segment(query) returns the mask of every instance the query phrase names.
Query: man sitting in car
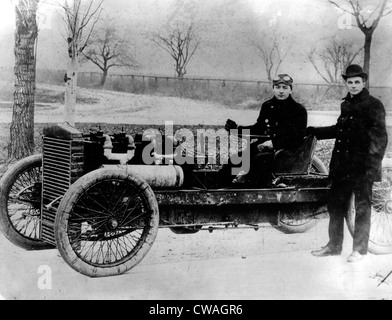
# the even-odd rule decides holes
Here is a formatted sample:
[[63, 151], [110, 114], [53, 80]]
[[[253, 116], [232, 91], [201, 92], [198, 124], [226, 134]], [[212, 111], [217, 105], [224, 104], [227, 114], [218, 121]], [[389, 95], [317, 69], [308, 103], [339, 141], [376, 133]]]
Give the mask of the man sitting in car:
[[[262, 104], [259, 116], [255, 124], [248, 126], [238, 126], [235, 121], [228, 119], [224, 128], [228, 131], [236, 129], [240, 132], [245, 129], [250, 130], [251, 137], [257, 138], [257, 142], [251, 144], [248, 150], [250, 158], [250, 168], [248, 173], [242, 171], [233, 181], [233, 183], [250, 186], [265, 187], [270, 187], [273, 180], [274, 162], [274, 156], [277, 151], [282, 149], [288, 152], [297, 150], [303, 142], [307, 126], [307, 111], [304, 106], [294, 100], [292, 96], [293, 86], [293, 81], [292, 77], [286, 74], [279, 74], [273, 81], [273, 87], [274, 97]], [[222, 167], [222, 173], [228, 174], [232, 164]]]

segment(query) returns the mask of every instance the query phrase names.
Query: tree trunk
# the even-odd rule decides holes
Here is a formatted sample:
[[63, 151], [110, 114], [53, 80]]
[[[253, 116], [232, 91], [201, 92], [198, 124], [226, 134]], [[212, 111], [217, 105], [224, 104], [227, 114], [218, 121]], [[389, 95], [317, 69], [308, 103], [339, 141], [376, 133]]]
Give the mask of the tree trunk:
[[[371, 51], [372, 37], [373, 33], [366, 33], [365, 36], [364, 55], [364, 72], [366, 72], [370, 79], [370, 67], [371, 55]], [[368, 89], [370, 85], [369, 78], [366, 84], [366, 86]]]
[[10, 161], [17, 160], [33, 154], [35, 149], [34, 138], [34, 104], [36, 75], [35, 64], [35, 43], [37, 38], [38, 32], [36, 16], [38, 0], [26, 2], [22, 1], [15, 5], [16, 11], [16, 20], [15, 43], [14, 51], [15, 57], [15, 62], [14, 71], [15, 75], [14, 90], [14, 100], [12, 121], [10, 129], [10, 142], [8, 146], [8, 156]]
[[103, 88], [106, 82], [107, 77], [108, 73], [108, 70], [106, 69], [104, 69], [103, 72], [100, 83], [99, 82], [99, 87], [102, 88]]
[[80, 20], [79, 13], [80, 0], [75, 0], [73, 3], [72, 16], [71, 20], [67, 22], [72, 23], [73, 29], [69, 31], [71, 31], [67, 40], [68, 42], [68, 55], [69, 57], [67, 65], [67, 69], [65, 95], [64, 120], [72, 126], [75, 126], [75, 111], [77, 95], [77, 85], [79, 62], [79, 49], [78, 45], [80, 28]]
[[65, 96], [64, 121], [70, 123], [71, 127], [75, 125], [75, 112], [77, 87], [78, 67], [78, 58], [76, 53], [68, 60], [67, 71], [67, 76]]

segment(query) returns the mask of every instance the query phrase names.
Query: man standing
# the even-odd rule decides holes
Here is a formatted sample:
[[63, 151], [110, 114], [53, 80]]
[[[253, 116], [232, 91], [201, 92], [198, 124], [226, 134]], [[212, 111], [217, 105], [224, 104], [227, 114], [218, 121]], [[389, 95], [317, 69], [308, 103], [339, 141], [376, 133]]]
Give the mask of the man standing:
[[388, 141], [385, 120], [385, 110], [383, 104], [377, 99], [370, 95], [365, 86], [368, 76], [359, 65], [350, 65], [342, 76], [349, 92], [341, 106], [341, 113], [336, 125], [330, 127], [308, 128], [308, 133], [314, 133], [318, 139], [336, 139], [330, 166], [331, 191], [328, 209], [330, 217], [329, 228], [329, 242], [326, 247], [311, 253], [315, 256], [322, 257], [341, 254], [344, 232], [344, 219], [349, 209], [351, 198], [355, 194], [355, 206], [356, 214], [353, 241], [353, 251], [346, 261], [351, 262], [360, 261], [367, 254], [370, 230], [371, 214], [372, 186], [377, 181], [381, 181], [381, 172], [382, 162]]
[[307, 112], [305, 108], [294, 100], [291, 95], [293, 88], [293, 80], [288, 74], [279, 74], [273, 81], [273, 85], [274, 97], [263, 104], [257, 121], [254, 125], [248, 126], [239, 126], [232, 120], [227, 120], [225, 128], [229, 132], [233, 129], [237, 129], [240, 131], [246, 129], [250, 130], [251, 136], [258, 137], [257, 142], [250, 145], [250, 168], [248, 173], [240, 174], [233, 182], [256, 186], [260, 185], [267, 186], [272, 183], [272, 177], [274, 157], [275, 152], [282, 149], [287, 151], [294, 150], [301, 146], [306, 132], [307, 122]]

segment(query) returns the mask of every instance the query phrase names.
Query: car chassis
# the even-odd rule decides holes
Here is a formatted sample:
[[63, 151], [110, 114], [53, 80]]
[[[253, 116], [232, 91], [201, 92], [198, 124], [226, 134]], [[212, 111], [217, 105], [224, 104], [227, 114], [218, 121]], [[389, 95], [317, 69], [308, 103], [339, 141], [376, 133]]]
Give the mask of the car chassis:
[[[303, 233], [313, 227], [318, 220], [327, 216], [327, 203], [329, 188], [328, 171], [314, 154], [316, 139], [308, 136], [304, 141], [304, 146], [295, 158], [276, 158], [279, 168], [276, 174], [280, 183], [271, 188], [241, 188], [221, 183], [219, 171], [190, 165], [162, 164], [159, 160], [153, 165], [145, 165], [142, 160], [142, 153], [147, 144], [151, 142], [124, 133], [108, 135], [101, 132], [85, 134], [67, 124], [60, 124], [44, 128], [43, 154], [35, 155], [21, 160], [8, 169], [0, 181], [0, 227], [4, 235], [16, 245], [28, 250], [37, 250], [57, 248], [67, 264], [78, 272], [91, 277], [99, 277], [119, 275], [135, 267], [147, 254], [154, 242], [159, 228], [168, 228], [178, 234], [192, 234], [200, 231], [244, 227], [256, 229], [270, 225], [285, 233]], [[383, 181], [374, 185], [372, 211], [372, 230], [370, 236], [369, 251], [375, 254], [392, 254], [392, 198], [390, 173], [392, 166], [392, 159], [383, 159]], [[354, 233], [355, 210], [352, 204], [346, 218], [350, 233]], [[161, 161], [163, 155], [155, 155]]]

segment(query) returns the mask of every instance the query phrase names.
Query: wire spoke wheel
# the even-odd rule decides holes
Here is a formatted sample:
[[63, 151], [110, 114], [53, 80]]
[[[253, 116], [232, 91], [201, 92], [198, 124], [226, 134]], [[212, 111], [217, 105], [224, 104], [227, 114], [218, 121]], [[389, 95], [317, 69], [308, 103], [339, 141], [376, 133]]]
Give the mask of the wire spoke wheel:
[[142, 195], [137, 193], [134, 187], [126, 184], [122, 181], [113, 179], [99, 183], [84, 191], [80, 198], [75, 205], [69, 217], [68, 224], [68, 233], [71, 246], [79, 257], [93, 265], [100, 266], [111, 266], [123, 261], [133, 249], [142, 237], [148, 211], [143, 203]]
[[14, 165], [5, 173], [0, 182], [0, 225], [3, 232], [10, 241], [23, 248], [29, 250], [34, 250], [52, 248], [52, 246], [41, 241], [40, 242], [41, 223], [41, 201], [42, 179], [42, 155], [35, 155], [21, 160]]
[[63, 257], [74, 269], [83, 274], [94, 277], [118, 275], [125, 272], [137, 264], [147, 253], [156, 237], [158, 226], [158, 206], [154, 195], [150, 187], [138, 177], [130, 176], [118, 170], [98, 170], [83, 177], [74, 184], [65, 195], [59, 207], [56, 222], [55, 232], [57, 245]]
[[[309, 205], [304, 204], [299, 207], [292, 205], [288, 208], [284, 210], [279, 211], [277, 219], [277, 224], [276, 228], [280, 231], [287, 234], [302, 233], [306, 232], [312, 228], [316, 225], [318, 221], [315, 217], [315, 213], [319, 207], [313, 208]], [[328, 174], [328, 171], [320, 159], [315, 156], [312, 160], [311, 167], [311, 172], [324, 174]]]
[[27, 238], [36, 240], [39, 239], [40, 225], [40, 219], [41, 190], [42, 186], [41, 177], [41, 167], [33, 167], [23, 172], [16, 178], [15, 182], [10, 191], [7, 206], [8, 208], [9, 218], [16, 231]]
[[280, 217], [279, 222], [285, 224], [285, 225], [289, 225], [293, 227], [300, 227], [306, 225], [309, 221], [313, 220], [313, 218], [310, 213], [305, 210], [299, 210], [297, 211], [293, 210], [290, 212], [286, 212], [280, 213]]
[[[371, 218], [371, 227], [369, 239], [369, 246], [368, 251], [374, 254], [388, 254], [392, 253], [392, 167], [383, 167], [383, 178], [382, 182], [375, 183], [373, 187], [372, 209]], [[351, 202], [350, 209], [347, 217], [346, 217], [348, 228], [351, 234], [354, 235], [355, 225], [355, 198], [353, 195]]]
[[293, 204], [282, 210], [278, 214], [278, 225], [275, 227], [282, 232], [287, 234], [304, 233], [314, 227], [318, 222], [315, 218], [315, 213], [319, 206], [312, 208], [312, 205], [304, 204], [296, 206]]

